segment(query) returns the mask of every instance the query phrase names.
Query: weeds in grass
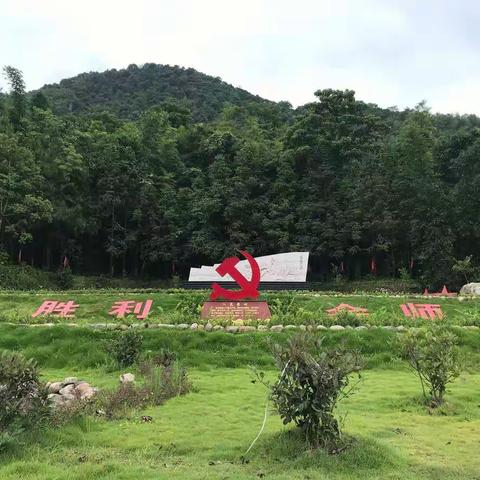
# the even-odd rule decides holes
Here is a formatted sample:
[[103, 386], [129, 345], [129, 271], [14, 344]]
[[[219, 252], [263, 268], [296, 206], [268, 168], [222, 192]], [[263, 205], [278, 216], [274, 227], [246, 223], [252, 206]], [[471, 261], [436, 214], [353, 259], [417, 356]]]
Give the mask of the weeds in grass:
[[0, 322], [4, 322], [18, 324], [48, 323], [50, 316], [40, 316], [33, 319], [31, 315], [27, 314], [14, 310], [12, 311], [6, 311], [0, 313]]
[[125, 418], [132, 409], [141, 409], [153, 405], [160, 405], [169, 399], [177, 396], [184, 395], [189, 392], [192, 386], [186, 369], [178, 362], [176, 354], [167, 350], [162, 350], [157, 354], [145, 359], [139, 363], [139, 372], [142, 377], [142, 382], [139, 386], [132, 382], [122, 384], [112, 391], [104, 391], [97, 395], [94, 402], [83, 403], [88, 411], [92, 412], [92, 404], [95, 412], [103, 414], [109, 419]]

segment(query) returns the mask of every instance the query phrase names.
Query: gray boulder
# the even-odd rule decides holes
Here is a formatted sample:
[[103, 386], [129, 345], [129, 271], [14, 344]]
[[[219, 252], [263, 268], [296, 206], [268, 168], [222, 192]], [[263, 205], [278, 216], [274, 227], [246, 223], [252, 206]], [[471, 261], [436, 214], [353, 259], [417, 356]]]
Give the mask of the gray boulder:
[[48, 393], [51, 394], [58, 394], [60, 390], [62, 387], [62, 382], [52, 382], [54, 383], [50, 383], [48, 387]]
[[74, 377], [67, 377], [69, 378], [65, 378], [61, 383], [62, 388], [67, 386], [71, 384], [76, 384], [74, 383], [78, 382], [78, 378]]
[[75, 388], [74, 384], [70, 384], [60, 389], [58, 393], [61, 395], [66, 397], [71, 396], [75, 397]]
[[124, 373], [126, 374], [122, 374], [119, 378], [120, 383], [124, 384], [129, 383], [133, 383], [135, 380], [135, 376], [131, 373]]
[[85, 382], [80, 384], [75, 387], [75, 394], [81, 399], [88, 399], [92, 397], [95, 393], [95, 389], [88, 384], [88, 383]]
[[283, 325], [274, 325], [270, 327], [270, 331], [275, 332], [281, 332], [283, 329]]
[[480, 283], [469, 283], [461, 287], [459, 294], [459, 295], [464, 296], [480, 296]]
[[238, 332], [242, 333], [246, 333], [256, 331], [256, 328], [253, 326], [239, 326], [238, 328]]

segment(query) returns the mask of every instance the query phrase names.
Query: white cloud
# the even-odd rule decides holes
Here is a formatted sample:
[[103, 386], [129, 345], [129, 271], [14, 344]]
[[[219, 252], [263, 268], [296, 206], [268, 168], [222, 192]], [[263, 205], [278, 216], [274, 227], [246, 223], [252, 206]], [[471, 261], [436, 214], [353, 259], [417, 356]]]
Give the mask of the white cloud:
[[475, 87], [480, 81], [480, 35], [477, 28], [480, 10], [475, 1], [450, 2], [429, 0], [419, 3], [412, 0], [296, 0], [180, 0], [175, 2], [163, 0], [114, 1], [110, 0], [85, 0], [81, 2], [50, 0], [0, 0], [0, 58], [2, 64], [11, 64], [23, 70], [28, 87], [32, 89], [84, 71], [126, 67], [130, 63], [154, 62], [191, 66], [205, 73], [221, 77], [228, 82], [274, 100], [287, 100], [296, 105], [312, 100], [314, 91], [320, 88], [350, 88], [356, 90], [358, 98], [385, 106], [397, 105], [403, 109], [425, 98], [434, 111], [480, 113]]

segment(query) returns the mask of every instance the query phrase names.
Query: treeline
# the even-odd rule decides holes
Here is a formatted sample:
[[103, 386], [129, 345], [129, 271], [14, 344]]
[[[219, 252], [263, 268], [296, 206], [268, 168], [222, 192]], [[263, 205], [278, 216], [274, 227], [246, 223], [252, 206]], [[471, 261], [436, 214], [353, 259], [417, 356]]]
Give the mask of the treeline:
[[27, 95], [20, 71], [8, 66], [5, 70], [11, 91], [0, 97], [0, 226], [1, 262], [23, 262], [52, 271], [69, 267], [76, 273], [163, 277], [187, 274], [190, 265], [211, 264], [244, 248], [257, 255], [299, 250], [311, 251], [310, 277], [313, 281], [336, 277], [359, 278], [363, 275], [412, 276], [431, 288], [446, 283], [459, 285], [473, 271], [480, 255], [480, 120], [474, 116], [432, 115], [422, 104], [410, 111], [385, 110], [356, 100], [352, 91], [323, 90], [316, 92], [317, 101], [293, 111], [287, 104], [253, 101], [238, 105], [225, 104], [212, 122], [198, 123], [182, 99], [171, 98], [144, 111], [136, 121], [129, 121], [107, 112], [59, 115], [52, 113], [50, 100], [43, 92]]

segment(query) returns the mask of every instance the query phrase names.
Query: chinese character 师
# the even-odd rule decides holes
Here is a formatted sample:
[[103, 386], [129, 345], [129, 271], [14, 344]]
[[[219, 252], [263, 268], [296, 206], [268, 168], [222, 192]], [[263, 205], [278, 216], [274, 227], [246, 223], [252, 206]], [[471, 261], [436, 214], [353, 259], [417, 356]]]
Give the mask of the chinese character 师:
[[406, 317], [429, 319], [433, 319], [437, 318], [442, 319], [443, 317], [443, 313], [440, 305], [436, 304], [417, 304], [410, 303], [406, 304], [402, 304], [401, 307], [402, 311]]

